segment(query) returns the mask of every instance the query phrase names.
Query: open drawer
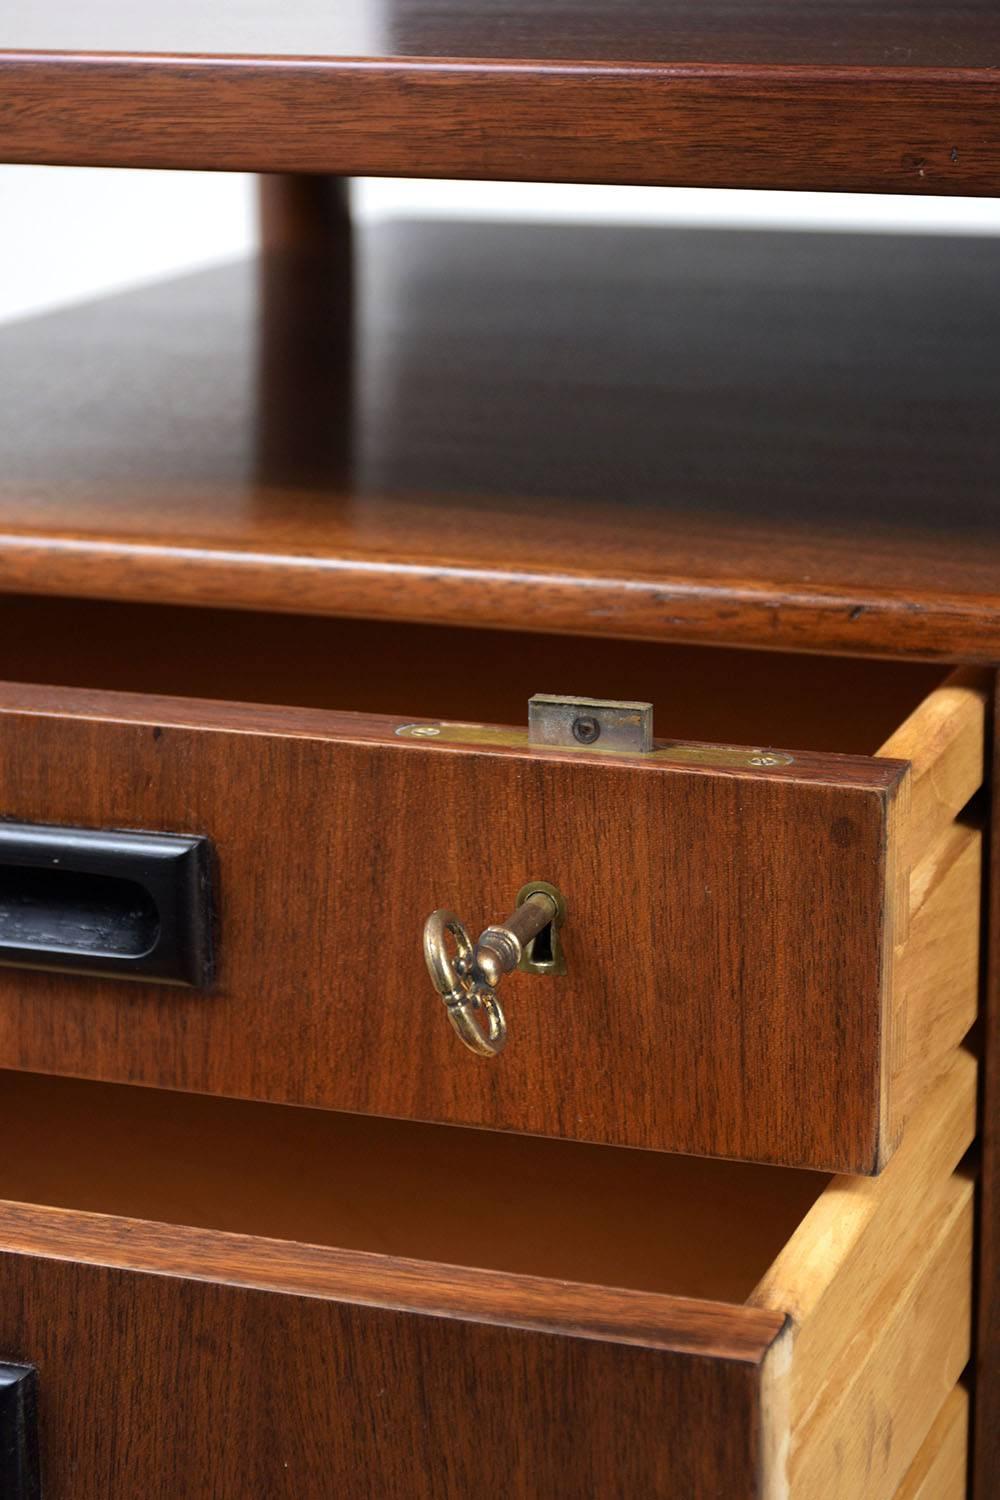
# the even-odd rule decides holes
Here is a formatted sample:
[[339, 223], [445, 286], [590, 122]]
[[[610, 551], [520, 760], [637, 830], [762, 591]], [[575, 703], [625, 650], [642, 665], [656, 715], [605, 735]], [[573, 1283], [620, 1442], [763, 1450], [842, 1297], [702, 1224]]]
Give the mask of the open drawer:
[[221, 1500], [324, 1500], [332, 1494], [410, 1500], [441, 1495], [698, 1497], [887, 1500], [924, 1464], [969, 1354], [973, 1185], [959, 1166], [974, 1129], [975, 1061], [962, 1051], [949, 1058], [891, 1163], [879, 1178], [846, 1177], [406, 1123], [24, 1074], [2, 1076], [5, 1117], [0, 1202], [0, 1359], [37, 1366], [45, 1500], [168, 1500], [197, 1492]]
[[[22, 678], [0, 689], [0, 811], [19, 823], [207, 836], [215, 849], [215, 984], [205, 989], [7, 967], [0, 972], [0, 1066], [397, 1117], [855, 1173], [876, 1173], [889, 1157], [917, 1100], [976, 1018], [981, 834], [971, 802], [983, 781], [985, 679], [937, 668], [373, 624], [7, 599], [0, 607], [4, 675]], [[455, 1035], [425, 973], [420, 933], [433, 908], [453, 908], [475, 932], [504, 917], [526, 881], [557, 885], [569, 908], [561, 935], [566, 972], [511, 976], [503, 985], [511, 1041], [497, 1059], [473, 1057]], [[652, 755], [528, 746], [524, 729], [529, 694], [566, 691], [655, 701], [659, 739]], [[8, 965], [36, 957], [16, 942], [26, 900], [16, 866], [0, 869], [0, 935]], [[43, 895], [73, 927], [79, 888], [64, 864], [46, 874]]]

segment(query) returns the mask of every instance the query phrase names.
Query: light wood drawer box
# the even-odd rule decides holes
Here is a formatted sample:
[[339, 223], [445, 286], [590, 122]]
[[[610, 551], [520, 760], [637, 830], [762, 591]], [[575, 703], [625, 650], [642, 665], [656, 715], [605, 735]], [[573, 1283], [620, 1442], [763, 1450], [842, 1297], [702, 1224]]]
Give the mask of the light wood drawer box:
[[696, 1497], [888, 1500], [908, 1481], [969, 1356], [973, 1185], [958, 1167], [975, 1129], [975, 1060], [961, 1051], [951, 1057], [880, 1178], [851, 1178], [349, 1116], [31, 1075], [3, 1075], [6, 1130], [0, 1189], [0, 1352], [38, 1367], [45, 1500], [169, 1500], [193, 1492], [224, 1500], [325, 1500], [330, 1494], [408, 1500], [443, 1495]]
[[968, 1493], [969, 1429], [969, 1397], [965, 1388], [959, 1384], [948, 1396], [896, 1496], [896, 1500], [966, 1500]]
[[[984, 683], [974, 675], [942, 669], [370, 625], [103, 606], [74, 606], [73, 630], [58, 632], [58, 608], [45, 602], [46, 642], [30, 603], [3, 603], [19, 671], [37, 679], [0, 690], [0, 811], [22, 822], [206, 834], [217, 847], [218, 979], [210, 992], [9, 968], [0, 971], [0, 1066], [381, 1115], [856, 1173], [880, 1171], [940, 1061], [972, 1025], [978, 999], [981, 829], [961, 813], [984, 780]], [[555, 883], [568, 900], [564, 977], [518, 975], [503, 981], [511, 1041], [497, 1060], [474, 1058], [455, 1037], [424, 972], [420, 930], [433, 907], [453, 907], [475, 933], [507, 914], [521, 885], [534, 878]], [[397, 734], [407, 723], [486, 719], [524, 726], [528, 693], [566, 689], [654, 699], [662, 754], [644, 757], [527, 748], [522, 731], [477, 729], [421, 740]], [[239, 703], [250, 689], [274, 702]]]

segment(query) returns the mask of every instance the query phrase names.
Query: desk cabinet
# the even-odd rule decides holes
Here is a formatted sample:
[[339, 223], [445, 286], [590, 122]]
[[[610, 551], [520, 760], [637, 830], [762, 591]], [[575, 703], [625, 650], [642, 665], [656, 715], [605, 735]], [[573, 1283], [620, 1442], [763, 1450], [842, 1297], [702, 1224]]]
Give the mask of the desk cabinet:
[[1000, 1491], [997, 1295], [998, 903], [993, 712], [1000, 647], [1000, 284], [993, 238], [742, 232], [612, 224], [358, 222], [348, 178], [375, 175], [989, 196], [1000, 179], [997, 7], [812, 3], [434, 4], [82, 6], [40, 0], [0, 23], [0, 162], [259, 173], [259, 254], [0, 330], [0, 1482], [4, 1500], [468, 1500], [479, 1495], [541, 1500], [989, 1500]]

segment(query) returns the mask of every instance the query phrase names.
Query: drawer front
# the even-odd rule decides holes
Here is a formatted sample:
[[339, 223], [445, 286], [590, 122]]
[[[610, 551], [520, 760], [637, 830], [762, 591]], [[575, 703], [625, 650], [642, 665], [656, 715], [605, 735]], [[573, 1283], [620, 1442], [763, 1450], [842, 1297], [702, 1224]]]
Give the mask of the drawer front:
[[[899, 811], [909, 780], [900, 762], [805, 753], [777, 766], [687, 746], [652, 759], [399, 738], [387, 719], [21, 687], [5, 689], [0, 709], [0, 799], [4, 816], [27, 822], [207, 835], [217, 852], [217, 981], [211, 991], [10, 969], [0, 971], [0, 1066], [645, 1147], [857, 1172], [875, 1171], [891, 1151], [886, 1095], [896, 1061], [891, 1051], [891, 963], [905, 886], [899, 866]], [[453, 907], [475, 932], [506, 915], [526, 880], [554, 882], [567, 900], [564, 976], [514, 975], [503, 982], [510, 1041], [498, 1059], [476, 1058], [456, 1037], [425, 972], [420, 931], [432, 908]]]
[[[253, 1289], [210, 1281], [69, 1263], [27, 1255], [0, 1255], [0, 1348], [31, 1354], [39, 1375], [41, 1453], [45, 1500], [246, 1500], [253, 1495], [273, 1500], [437, 1500], [481, 1496], [591, 1500], [595, 1496], [716, 1496], [748, 1500], [757, 1494], [759, 1361], [780, 1320], [760, 1313], [751, 1318], [708, 1309], [712, 1357], [615, 1340], [617, 1316], [625, 1337], [645, 1341], [635, 1322], [657, 1310], [626, 1294], [604, 1293], [607, 1326], [586, 1337], [586, 1324], [600, 1325], [602, 1294], [593, 1290], [554, 1312], [552, 1329], [490, 1325], [488, 1308], [467, 1320]], [[404, 1296], [405, 1267], [382, 1290]], [[211, 1236], [190, 1236], [189, 1250], [196, 1261]], [[357, 1289], [376, 1294], [357, 1265]], [[178, 1231], [166, 1231], [163, 1249], [177, 1248]], [[504, 1288], [495, 1285], [491, 1293], [501, 1307]]]

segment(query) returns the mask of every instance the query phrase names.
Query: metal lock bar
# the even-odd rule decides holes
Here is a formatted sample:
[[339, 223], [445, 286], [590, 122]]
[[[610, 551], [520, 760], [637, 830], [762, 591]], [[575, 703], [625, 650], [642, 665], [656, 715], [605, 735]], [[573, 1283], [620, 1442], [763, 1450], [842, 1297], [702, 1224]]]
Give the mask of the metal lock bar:
[[767, 769], [792, 765], [795, 758], [789, 753], [768, 748], [675, 741], [653, 741], [653, 705], [644, 701], [614, 700], [537, 693], [528, 702], [528, 729], [451, 721], [408, 722], [397, 725], [393, 732], [399, 738], [446, 745], [466, 745], [480, 748], [553, 749], [597, 756], [644, 756], [650, 760], [681, 766]]
[[530, 745], [563, 748], [598, 745], [604, 750], [635, 754], [648, 754], [654, 749], [653, 732], [653, 704], [643, 701], [609, 700], [537, 693], [528, 700], [528, 741]]

